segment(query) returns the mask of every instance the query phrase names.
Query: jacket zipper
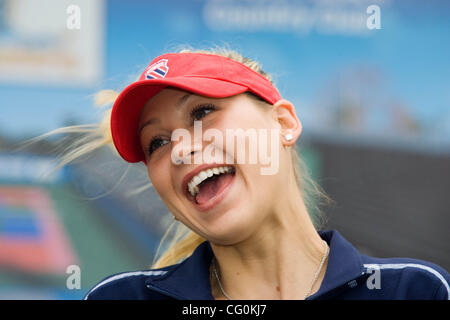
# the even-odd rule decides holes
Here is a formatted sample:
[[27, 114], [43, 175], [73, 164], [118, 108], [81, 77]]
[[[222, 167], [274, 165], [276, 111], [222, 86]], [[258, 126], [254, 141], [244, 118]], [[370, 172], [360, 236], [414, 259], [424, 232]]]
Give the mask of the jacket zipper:
[[353, 281], [358, 281], [358, 285], [360, 285], [359, 280], [365, 278], [369, 278], [367, 277], [371, 275], [364, 272], [362, 272], [359, 276], [351, 280], [348, 280], [332, 289], [326, 292], [325, 292], [318, 296], [311, 299], [309, 297], [305, 300], [310, 300], [327, 299], [338, 294], [339, 293], [344, 291], [349, 288], [349, 283]]
[[146, 287], [149, 289], [153, 290], [157, 292], [173, 298], [179, 300], [188, 300], [187, 298], [179, 296], [179, 295], [171, 293], [167, 291], [154, 286], [150, 284], [146, 284]]

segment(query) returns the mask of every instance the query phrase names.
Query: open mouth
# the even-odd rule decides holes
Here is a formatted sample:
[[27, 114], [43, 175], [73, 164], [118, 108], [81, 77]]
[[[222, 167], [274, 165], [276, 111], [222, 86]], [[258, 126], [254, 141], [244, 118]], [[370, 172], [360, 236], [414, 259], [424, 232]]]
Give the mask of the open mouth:
[[224, 166], [219, 166], [205, 169], [196, 174], [187, 184], [186, 193], [189, 200], [200, 206], [203, 206], [215, 199], [223, 192], [232, 181], [235, 175], [235, 168], [232, 166], [226, 165]]

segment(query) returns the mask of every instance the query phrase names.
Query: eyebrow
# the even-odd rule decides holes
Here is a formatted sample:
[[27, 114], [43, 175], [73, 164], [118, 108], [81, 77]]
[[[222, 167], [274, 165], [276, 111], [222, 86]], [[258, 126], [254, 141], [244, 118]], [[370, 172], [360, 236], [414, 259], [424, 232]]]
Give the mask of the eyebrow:
[[[184, 95], [177, 101], [176, 105], [176, 109], [179, 110], [180, 109], [185, 105], [186, 105], [190, 97], [193, 97], [193, 94], [189, 93], [188, 93]], [[143, 123], [141, 127], [140, 127], [138, 131], [138, 135], [140, 135], [142, 131], [146, 126], [161, 122], [159, 121], [161, 120], [154, 118], [151, 119]]]
[[193, 96], [193, 94], [189, 93], [186, 94], [180, 98], [176, 105], [176, 108], [179, 109], [185, 104], [186, 104], [189, 98]]

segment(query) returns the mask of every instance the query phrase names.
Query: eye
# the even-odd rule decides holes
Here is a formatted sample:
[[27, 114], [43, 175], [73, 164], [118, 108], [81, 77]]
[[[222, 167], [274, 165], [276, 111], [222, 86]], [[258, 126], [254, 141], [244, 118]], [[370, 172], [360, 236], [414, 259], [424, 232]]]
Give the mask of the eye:
[[214, 105], [210, 104], [202, 104], [195, 107], [194, 107], [190, 113], [190, 117], [193, 121], [197, 121], [202, 119], [204, 117], [209, 113], [217, 109], [216, 108]]
[[166, 144], [165, 142], [170, 142], [170, 140], [162, 138], [163, 137], [154, 137], [150, 142], [148, 148], [148, 154], [150, 155], [156, 150], [160, 147]]

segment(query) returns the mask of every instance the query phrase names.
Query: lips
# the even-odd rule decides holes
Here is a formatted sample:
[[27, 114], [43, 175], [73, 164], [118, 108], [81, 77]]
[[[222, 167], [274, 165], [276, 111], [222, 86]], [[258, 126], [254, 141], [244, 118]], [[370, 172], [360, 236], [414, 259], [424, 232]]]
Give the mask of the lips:
[[[207, 164], [201, 165], [197, 167], [185, 176], [182, 181], [182, 186], [183, 192], [186, 197], [198, 210], [202, 211], [206, 211], [210, 209], [216, 205], [225, 197], [229, 190], [234, 180], [235, 176], [235, 169], [233, 166], [222, 164]], [[209, 178], [205, 180], [204, 184], [217, 183], [214, 194], [210, 199], [203, 197], [201, 203], [197, 202], [196, 197], [202, 196], [204, 195], [197, 194], [195, 198], [189, 191], [189, 184], [192, 183], [193, 178], [198, 179], [199, 174], [202, 175], [201, 171], [202, 172], [208, 171], [208, 169], [218, 168], [221, 167], [232, 167], [229, 173], [225, 173], [221, 175], [215, 177]], [[209, 191], [212, 190], [202, 183], [199, 184], [200, 188], [204, 188]], [[221, 181], [211, 182], [215, 179], [221, 179]]]

